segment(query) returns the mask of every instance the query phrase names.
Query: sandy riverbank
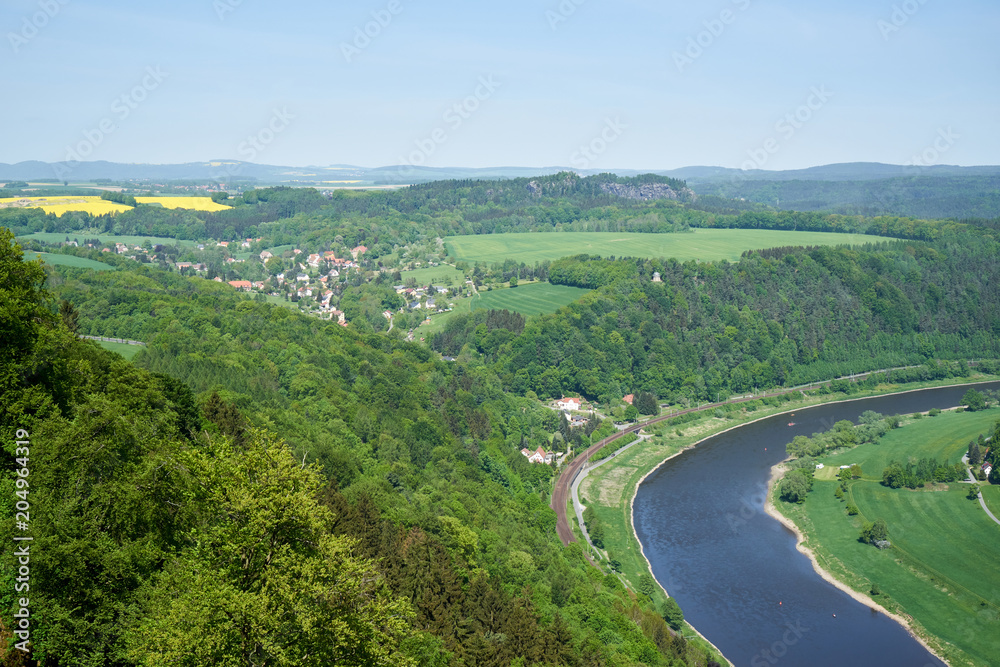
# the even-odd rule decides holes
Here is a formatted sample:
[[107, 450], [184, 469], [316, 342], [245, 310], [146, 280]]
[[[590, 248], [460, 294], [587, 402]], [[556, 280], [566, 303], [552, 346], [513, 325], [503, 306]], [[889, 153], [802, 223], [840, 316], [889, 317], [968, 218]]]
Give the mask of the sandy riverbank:
[[796, 537], [796, 549], [810, 560], [814, 570], [820, 577], [857, 601], [885, 615], [898, 623], [917, 641], [927, 650], [947, 665], [948, 661], [933, 649], [923, 637], [916, 632], [912, 626], [913, 618], [890, 612], [875, 601], [870, 597], [851, 588], [846, 584], [837, 579], [829, 572], [821, 567], [814, 552], [804, 545], [805, 536], [794, 522], [779, 512], [772, 501], [772, 493], [776, 483], [787, 469], [784, 461], [772, 467], [771, 474], [768, 484], [767, 499], [765, 505], [765, 512], [790, 530]]

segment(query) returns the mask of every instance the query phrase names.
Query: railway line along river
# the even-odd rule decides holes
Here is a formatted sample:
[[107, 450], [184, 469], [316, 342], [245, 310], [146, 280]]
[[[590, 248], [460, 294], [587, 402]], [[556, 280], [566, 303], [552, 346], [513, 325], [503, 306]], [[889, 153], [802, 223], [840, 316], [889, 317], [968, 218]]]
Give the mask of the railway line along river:
[[[785, 445], [797, 435], [829, 430], [838, 419], [856, 420], [867, 409], [890, 415], [958, 406], [968, 384], [827, 404], [767, 418], [717, 435], [665, 462], [640, 484], [633, 502], [633, 525], [655, 577], [679, 603], [687, 620], [736, 666], [877, 666], [934, 667], [944, 664], [894, 620], [857, 601], [816, 573], [809, 558], [796, 549], [796, 535], [764, 511], [771, 468], [785, 458]], [[996, 390], [1000, 382], [977, 386]]]

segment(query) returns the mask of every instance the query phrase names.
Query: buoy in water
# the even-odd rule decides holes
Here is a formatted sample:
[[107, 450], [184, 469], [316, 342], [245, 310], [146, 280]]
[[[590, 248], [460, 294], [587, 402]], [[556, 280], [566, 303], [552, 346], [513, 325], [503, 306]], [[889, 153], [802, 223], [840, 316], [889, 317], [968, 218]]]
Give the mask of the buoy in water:
[[833, 618], [836, 618], [836, 614], [834, 614], [836, 613], [832, 614]]

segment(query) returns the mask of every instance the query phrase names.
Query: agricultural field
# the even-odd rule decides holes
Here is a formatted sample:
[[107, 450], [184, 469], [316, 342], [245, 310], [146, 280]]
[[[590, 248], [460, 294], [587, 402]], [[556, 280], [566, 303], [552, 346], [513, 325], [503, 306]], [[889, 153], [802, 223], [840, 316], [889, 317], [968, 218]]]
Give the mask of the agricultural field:
[[0, 199], [0, 208], [41, 208], [47, 213], [52, 213], [60, 217], [68, 212], [75, 211], [84, 212], [93, 215], [113, 214], [131, 210], [131, 207], [104, 200], [97, 196], [51, 196], [49, 197], [16, 197]]
[[[833, 497], [838, 482], [818, 480], [803, 506], [778, 505], [807, 532], [807, 545], [815, 551], [822, 567], [837, 573], [857, 590], [868, 593], [874, 582], [882, 592], [875, 599], [892, 610], [910, 615], [931, 634], [961, 649], [975, 664], [990, 665], [1000, 650], [1000, 571], [994, 566], [1000, 549], [1000, 527], [984, 513], [978, 501], [967, 499], [967, 483], [933, 484], [921, 489], [891, 489], [880, 485], [882, 468], [892, 459], [931, 457], [957, 462], [973, 438], [990, 431], [1000, 415], [1000, 408], [981, 412], [945, 412], [938, 416], [910, 422], [885, 436], [878, 444], [867, 444], [822, 460], [829, 468], [859, 462], [865, 477], [852, 483], [844, 502]], [[883, 551], [857, 541], [863, 522], [879, 518], [887, 522], [892, 549]], [[854, 518], [845, 514], [846, 503], [854, 503], [861, 513]], [[987, 488], [993, 499], [997, 488]], [[950, 655], [955, 664], [966, 662]]]
[[116, 269], [113, 266], [85, 258], [68, 255], [49, 253], [38, 253], [26, 250], [23, 254], [25, 261], [33, 261], [40, 258], [44, 263], [52, 265], [67, 266], [78, 268], [87, 268], [99, 271], [112, 271]]
[[[431, 284], [453, 286], [462, 285], [466, 279], [464, 274], [453, 266], [444, 264], [434, 267], [428, 267], [407, 271], [403, 271], [401, 274], [404, 281], [411, 278], [415, 280], [417, 285], [424, 285]], [[450, 278], [451, 282], [447, 282]]]
[[552, 313], [564, 306], [575, 301], [591, 290], [547, 283], [531, 283], [512, 288], [507, 288], [490, 291], [481, 291], [471, 299], [471, 310], [490, 309], [515, 311], [526, 316]]
[[745, 250], [787, 246], [838, 245], [858, 245], [888, 240], [883, 237], [853, 234], [734, 229], [693, 229], [691, 233], [657, 234], [588, 232], [516, 233], [446, 237], [445, 243], [449, 256], [456, 261], [493, 263], [511, 259], [528, 264], [584, 253], [603, 256], [660, 258], [674, 258], [680, 261], [694, 260], [699, 261], [736, 260]]
[[124, 243], [131, 246], [139, 245], [148, 240], [152, 245], [195, 246], [196, 242], [192, 240], [182, 240], [163, 237], [131, 235], [115, 235], [103, 233], [96, 231], [79, 230], [65, 233], [51, 232], [38, 232], [17, 237], [18, 239], [29, 240], [37, 240], [44, 243], [62, 243], [68, 237], [72, 240], [92, 239], [96, 238], [106, 245], [112, 245], [116, 243]]
[[141, 204], [157, 204], [169, 209], [186, 209], [202, 211], [215, 212], [232, 208], [215, 202], [209, 197], [191, 196], [158, 196], [156, 197], [136, 197], [136, 201]]

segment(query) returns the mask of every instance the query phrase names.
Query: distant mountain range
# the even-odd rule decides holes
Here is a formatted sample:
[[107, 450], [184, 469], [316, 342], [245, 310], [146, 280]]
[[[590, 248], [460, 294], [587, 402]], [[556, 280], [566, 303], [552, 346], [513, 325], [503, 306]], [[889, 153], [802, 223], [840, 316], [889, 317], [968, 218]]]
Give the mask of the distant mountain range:
[[1000, 218], [1000, 166], [967, 167], [944, 165], [918, 167], [865, 162], [836, 164], [787, 171], [743, 170], [719, 167], [697, 166], [655, 171], [627, 169], [605, 170], [579, 170], [557, 166], [537, 168], [530, 167], [450, 168], [391, 166], [372, 168], [347, 165], [296, 167], [256, 164], [228, 159], [180, 164], [130, 164], [99, 161], [70, 163], [23, 162], [11, 165], [0, 163], [0, 184], [15, 181], [60, 183], [132, 182], [141, 188], [183, 183], [198, 184], [212, 181], [257, 186], [283, 185], [328, 188], [394, 186], [446, 180], [497, 180], [537, 177], [569, 170], [587, 176], [609, 171], [624, 177], [650, 173], [681, 180], [700, 197], [699, 206], [721, 211], [732, 209], [732, 200], [784, 210], [819, 211], [869, 216], [894, 215], [927, 218]]
[[590, 175], [610, 171], [624, 177], [651, 173], [686, 180], [693, 188], [699, 184], [748, 181], [860, 181], [935, 176], [1000, 176], [1000, 166], [961, 167], [945, 165], [914, 167], [876, 163], [842, 163], [787, 171], [743, 170], [720, 167], [693, 166], [669, 170], [581, 170], [557, 166], [536, 168], [511, 166], [486, 168], [389, 166], [371, 168], [352, 165], [339, 165], [298, 167], [258, 164], [232, 160], [213, 160], [178, 164], [142, 164], [99, 161], [49, 163], [37, 161], [28, 161], [11, 164], [0, 163], [0, 181], [92, 181], [97, 179], [124, 180], [147, 180], [153, 182], [187, 180], [194, 181], [217, 180], [229, 182], [250, 181], [272, 184], [331, 186], [416, 183], [438, 180], [463, 179], [486, 180], [527, 177], [570, 171]]

